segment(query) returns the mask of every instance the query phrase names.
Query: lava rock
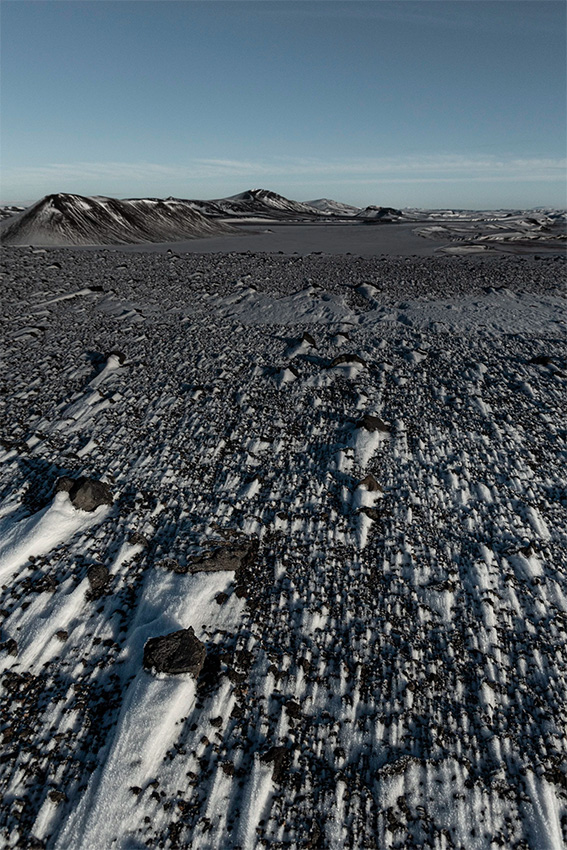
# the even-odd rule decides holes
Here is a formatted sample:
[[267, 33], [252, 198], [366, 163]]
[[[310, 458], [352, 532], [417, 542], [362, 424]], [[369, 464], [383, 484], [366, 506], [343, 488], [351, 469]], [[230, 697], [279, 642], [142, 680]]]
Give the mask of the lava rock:
[[272, 747], [261, 756], [261, 761], [265, 763], [273, 763], [273, 772], [272, 777], [275, 782], [282, 783], [286, 776], [292, 761], [292, 753], [290, 749], [285, 746], [277, 746]]
[[68, 492], [70, 500], [75, 508], [88, 512], [92, 512], [101, 505], [113, 505], [113, 497], [110, 489], [107, 484], [97, 480], [85, 477], [81, 477], [77, 480], [67, 477], [63, 477], [58, 480], [55, 489], [56, 493], [61, 491]]
[[329, 364], [327, 368], [333, 368], [340, 365], [347, 365], [357, 363], [365, 367], [369, 364], [361, 357], [357, 354], [351, 353], [347, 353], [345, 354], [341, 354], [335, 357]]
[[9, 655], [18, 656], [18, 647], [17, 643], [14, 638], [10, 638], [0, 644], [0, 651], [6, 651]]
[[359, 513], [366, 515], [370, 519], [375, 522], [381, 520], [381, 515], [380, 511], [376, 508], [370, 507], [361, 507]]
[[372, 473], [368, 473], [361, 481], [359, 481], [357, 486], [364, 486], [368, 492], [383, 492], [383, 488], [382, 488]]
[[205, 662], [206, 656], [206, 650], [204, 645], [196, 636], [192, 627], [149, 639], [144, 646], [143, 666], [147, 669], [153, 669], [159, 672], [174, 674], [189, 673], [197, 679]]
[[128, 537], [128, 543], [131, 545], [140, 545], [147, 548], [149, 541], [142, 533], [136, 531], [130, 533]]
[[301, 707], [296, 701], [292, 700], [288, 700], [285, 706], [285, 709], [288, 716], [294, 719], [298, 719], [302, 717]]
[[94, 564], [88, 569], [87, 576], [91, 589], [91, 594], [92, 598], [98, 598], [104, 593], [110, 580], [110, 572], [103, 564]]
[[391, 433], [391, 428], [383, 420], [376, 416], [370, 414], [366, 414], [354, 424], [356, 428], [363, 428], [370, 432], [375, 432], [377, 431], [385, 433]]
[[246, 544], [234, 546], [224, 546], [217, 549], [209, 555], [202, 557], [196, 558], [187, 566], [187, 571], [191, 573], [202, 572], [227, 571], [238, 571], [245, 567], [250, 566], [255, 556], [257, 549], [257, 545], [253, 543], [246, 543]]

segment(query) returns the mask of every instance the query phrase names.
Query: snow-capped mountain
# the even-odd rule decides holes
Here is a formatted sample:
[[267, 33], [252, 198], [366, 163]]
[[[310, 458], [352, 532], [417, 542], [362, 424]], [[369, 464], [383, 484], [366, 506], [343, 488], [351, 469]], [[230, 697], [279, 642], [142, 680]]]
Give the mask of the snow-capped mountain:
[[59, 193], [47, 196], [21, 213], [2, 222], [0, 228], [3, 243], [7, 245], [44, 245], [55, 246], [92, 244], [96, 245], [170, 241], [233, 232], [233, 228], [218, 221], [212, 221], [193, 208], [189, 202], [173, 199], [140, 199], [122, 200], [106, 197], [86, 197], [74, 194]]
[[239, 216], [248, 215], [277, 218], [288, 218], [321, 216], [321, 210], [308, 204], [288, 199], [281, 195], [266, 189], [251, 189], [242, 193], [212, 202], [222, 209], [224, 213], [233, 216]]
[[323, 213], [338, 216], [352, 216], [359, 212], [360, 208], [352, 205], [331, 199], [324, 198], [307, 201], [305, 203]]

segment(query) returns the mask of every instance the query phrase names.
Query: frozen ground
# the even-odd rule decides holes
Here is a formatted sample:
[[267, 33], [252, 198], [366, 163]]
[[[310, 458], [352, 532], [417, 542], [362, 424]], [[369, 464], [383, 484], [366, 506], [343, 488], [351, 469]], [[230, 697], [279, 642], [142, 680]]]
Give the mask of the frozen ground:
[[[3, 256], [4, 340], [0, 526], [2, 755], [0, 825], [2, 847], [84, 850], [311, 848], [393, 848], [561, 850], [567, 837], [566, 729], [567, 539], [564, 258], [486, 257], [380, 258], [12, 249]], [[200, 677], [150, 672], [142, 664], [146, 640], [191, 626], [208, 652]], [[53, 492], [61, 475], [105, 480], [115, 499], [90, 513], [73, 507], [66, 491]], [[220, 556], [227, 567], [243, 550], [249, 554], [238, 570], [204, 571]], [[107, 567], [103, 584], [94, 583], [95, 565]]]

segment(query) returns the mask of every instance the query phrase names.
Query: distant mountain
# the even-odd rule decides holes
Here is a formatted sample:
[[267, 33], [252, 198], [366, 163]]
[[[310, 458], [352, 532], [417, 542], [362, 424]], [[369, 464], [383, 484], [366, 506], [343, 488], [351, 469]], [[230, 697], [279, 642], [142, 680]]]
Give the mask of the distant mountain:
[[237, 216], [254, 216], [284, 219], [303, 217], [313, 218], [321, 216], [320, 210], [306, 203], [290, 200], [281, 195], [266, 189], [252, 189], [230, 197], [209, 202], [223, 211], [224, 215]]
[[190, 202], [180, 200], [140, 199], [121, 200], [105, 197], [84, 197], [77, 194], [50, 194], [19, 214], [0, 222], [0, 235], [5, 245], [40, 245], [55, 246], [78, 245], [129, 244], [148, 242], [165, 242], [235, 232], [234, 227], [206, 217], [194, 208]]
[[22, 206], [11, 205], [8, 205], [0, 207], [0, 220], [12, 217], [17, 214], [23, 211], [26, 208]]
[[352, 216], [359, 212], [360, 208], [344, 203], [330, 199], [324, 198], [304, 202], [309, 206], [316, 209], [325, 214], [340, 216]]
[[389, 207], [375, 206], [369, 206], [358, 211], [355, 217], [368, 221], [396, 221], [404, 217], [403, 211]]

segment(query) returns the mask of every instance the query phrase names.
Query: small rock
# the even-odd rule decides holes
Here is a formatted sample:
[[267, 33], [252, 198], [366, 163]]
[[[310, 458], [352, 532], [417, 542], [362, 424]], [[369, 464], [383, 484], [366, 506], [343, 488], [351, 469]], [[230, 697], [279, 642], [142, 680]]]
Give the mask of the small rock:
[[280, 783], [285, 779], [292, 760], [292, 752], [287, 746], [277, 746], [272, 747], [261, 756], [261, 762], [274, 764], [272, 777], [274, 781]]
[[370, 473], [360, 481], [359, 481], [357, 486], [364, 486], [368, 492], [383, 492], [382, 488], [374, 476]]
[[48, 794], [50, 800], [55, 803], [58, 804], [67, 800], [67, 796], [64, 792], [57, 790], [51, 789]]
[[362, 507], [358, 512], [365, 515], [373, 521], [379, 521], [381, 517], [380, 511], [376, 508], [368, 507]]
[[145, 536], [139, 532], [131, 532], [128, 537], [128, 543], [131, 545], [140, 545], [147, 548], [149, 541]]
[[0, 651], [5, 651], [10, 655], [17, 656], [18, 652], [18, 647], [17, 643], [14, 638], [10, 638], [0, 644]]
[[68, 631], [66, 630], [61, 629], [56, 632], [55, 635], [61, 642], [65, 642], [68, 638]]
[[191, 573], [202, 572], [227, 571], [235, 571], [249, 565], [255, 556], [257, 550], [257, 546], [251, 542], [246, 544], [237, 546], [224, 546], [217, 549], [211, 554], [206, 556], [193, 559], [188, 566], [187, 570]]
[[113, 505], [113, 497], [110, 489], [108, 485], [98, 480], [82, 477], [76, 480], [67, 477], [63, 477], [58, 480], [55, 489], [55, 493], [63, 491], [68, 492], [70, 500], [76, 509], [92, 512], [101, 505]]
[[223, 605], [228, 599], [229, 598], [227, 593], [223, 592], [219, 592], [215, 597], [215, 601], [216, 601], [218, 605]]
[[91, 594], [92, 598], [99, 598], [104, 592], [110, 580], [110, 574], [108, 569], [102, 564], [94, 564], [88, 569], [87, 576], [91, 589]]
[[149, 639], [144, 646], [143, 666], [147, 669], [153, 669], [159, 672], [174, 674], [189, 673], [197, 679], [205, 662], [206, 654], [205, 646], [195, 635], [193, 628], [189, 627], [166, 635]]
[[302, 341], [316, 347], [318, 345], [317, 344], [313, 336], [307, 332], [304, 332], [302, 337]]
[[391, 433], [391, 428], [383, 420], [376, 416], [370, 414], [366, 414], [354, 424], [356, 428], [363, 428], [370, 432], [375, 432], [377, 431], [385, 433]]
[[327, 368], [333, 368], [337, 366], [345, 364], [347, 365], [357, 363], [365, 367], [369, 364], [361, 357], [357, 354], [353, 353], [348, 353], [346, 354], [341, 354], [335, 357], [329, 364]]
[[290, 717], [294, 719], [298, 719], [302, 717], [301, 706], [297, 702], [293, 700], [289, 700], [286, 704], [285, 708], [286, 712]]
[[528, 362], [537, 365], [548, 366], [553, 363], [553, 359], [546, 355], [538, 355], [534, 357]]

